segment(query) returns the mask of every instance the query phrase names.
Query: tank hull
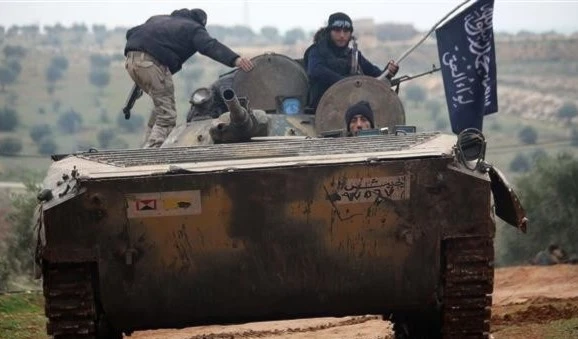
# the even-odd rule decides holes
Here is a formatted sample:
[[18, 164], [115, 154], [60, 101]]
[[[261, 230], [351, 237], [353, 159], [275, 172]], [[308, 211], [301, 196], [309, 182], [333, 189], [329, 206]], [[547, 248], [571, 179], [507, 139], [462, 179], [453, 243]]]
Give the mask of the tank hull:
[[[447, 239], [476, 238], [493, 239], [494, 223], [491, 213], [490, 182], [486, 176], [460, 171], [449, 154], [450, 145], [437, 136], [430, 136], [428, 140], [389, 147], [396, 150], [370, 152], [368, 142], [381, 148], [386, 137], [354, 138], [329, 141], [348, 149], [327, 154], [324, 140], [280, 142], [279, 146], [292, 152], [299, 147], [300, 155], [285, 156], [269, 148], [269, 156], [260, 161], [243, 159], [244, 152], [229, 156], [219, 163], [190, 162], [166, 167], [115, 165], [114, 171], [92, 157], [63, 159], [58, 168], [82, 167], [81, 162], [95, 162], [95, 168], [78, 177], [73, 194], [45, 207], [44, 218], [45, 239], [43, 259], [51, 263], [90, 262], [95, 264], [95, 287], [98, 303], [113, 328], [125, 331], [142, 329], [311, 317], [429, 311], [438, 308], [444, 276], [442, 248]], [[164, 153], [191, 151], [206, 155], [207, 149], [165, 149]], [[321, 149], [305, 153], [306, 141]], [[258, 143], [252, 143], [251, 149], [266, 152]], [[356, 154], [347, 151], [358, 147], [366, 150]], [[211, 145], [218, 151], [224, 145]], [[132, 158], [125, 153], [125, 162]]]

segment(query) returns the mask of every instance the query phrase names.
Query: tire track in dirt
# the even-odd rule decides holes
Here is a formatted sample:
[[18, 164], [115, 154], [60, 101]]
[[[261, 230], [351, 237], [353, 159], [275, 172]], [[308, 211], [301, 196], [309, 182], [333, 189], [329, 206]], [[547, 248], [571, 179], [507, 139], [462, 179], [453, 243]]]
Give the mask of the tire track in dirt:
[[160, 330], [136, 332], [129, 338], [134, 339], [151, 339], [156, 338], [179, 339], [219, 339], [242, 338], [287, 338], [296, 339], [345, 337], [352, 338], [393, 339], [393, 334], [390, 323], [382, 320], [381, 316], [372, 315], [338, 318], [321, 318], [263, 322], [247, 324], [223, 326], [217, 325], [196, 327], [178, 330]]

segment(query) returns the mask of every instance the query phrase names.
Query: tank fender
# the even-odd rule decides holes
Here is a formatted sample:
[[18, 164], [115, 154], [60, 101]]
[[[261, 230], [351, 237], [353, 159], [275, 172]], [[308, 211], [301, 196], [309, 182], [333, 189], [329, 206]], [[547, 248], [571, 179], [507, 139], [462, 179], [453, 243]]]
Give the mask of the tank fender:
[[494, 198], [496, 215], [509, 224], [519, 229], [526, 234], [528, 219], [525, 210], [520, 202], [518, 197], [512, 187], [507, 181], [502, 173], [495, 166], [490, 166], [488, 172], [491, 182], [491, 188]]

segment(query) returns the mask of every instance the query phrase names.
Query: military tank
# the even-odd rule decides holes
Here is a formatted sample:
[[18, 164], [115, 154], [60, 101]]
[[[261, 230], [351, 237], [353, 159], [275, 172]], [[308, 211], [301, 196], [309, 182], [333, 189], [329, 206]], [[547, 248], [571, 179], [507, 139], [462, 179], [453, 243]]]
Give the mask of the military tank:
[[[255, 74], [232, 73], [226, 86], [217, 86], [228, 113], [193, 113], [185, 124], [175, 129], [162, 148], [94, 151], [54, 157], [39, 197], [42, 207], [37, 258], [42, 267], [48, 334], [56, 338], [120, 338], [137, 330], [313, 317], [379, 314], [393, 322], [397, 338], [489, 338], [493, 270], [495, 222], [494, 213], [516, 227], [526, 229], [524, 209], [499, 171], [484, 161], [485, 141], [480, 132], [466, 131], [457, 137], [436, 132], [415, 132], [404, 128], [405, 118], [402, 104], [388, 85], [371, 77], [353, 76], [334, 85], [321, 100], [316, 114], [307, 114], [303, 104], [306, 87], [289, 83], [302, 79], [298, 62], [283, 56], [267, 55], [256, 61]], [[342, 114], [348, 105], [361, 99], [369, 100], [376, 111], [377, 133], [358, 137], [335, 137], [343, 126]], [[193, 111], [199, 108], [215, 90], [207, 88], [193, 96]], [[271, 71], [281, 72], [292, 70], [276, 82]]]

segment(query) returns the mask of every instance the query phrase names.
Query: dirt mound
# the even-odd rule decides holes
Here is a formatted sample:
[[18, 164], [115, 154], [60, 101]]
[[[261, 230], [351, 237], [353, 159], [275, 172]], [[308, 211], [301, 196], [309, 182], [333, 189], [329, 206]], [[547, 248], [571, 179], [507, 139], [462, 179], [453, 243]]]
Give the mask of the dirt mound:
[[539, 298], [569, 299], [578, 297], [578, 265], [556, 265], [554, 266], [527, 266], [502, 268], [496, 269], [495, 274], [493, 301], [494, 305], [503, 305], [521, 303]]
[[571, 305], [565, 305], [559, 308], [551, 304], [537, 306], [531, 305], [524, 311], [517, 312], [511, 315], [510, 314], [503, 316], [506, 320], [510, 319], [520, 323], [522, 321], [535, 323], [536, 322], [540, 323], [563, 319], [569, 319], [577, 315], [578, 315], [578, 307]]
[[492, 319], [492, 325], [510, 325], [528, 323], [546, 323], [557, 320], [574, 318], [578, 316], [578, 298], [570, 299], [549, 299], [546, 298], [538, 300], [533, 300], [523, 304], [512, 305], [495, 310]]
[[578, 318], [578, 265], [556, 265], [554, 266], [531, 266], [500, 268], [495, 271], [494, 295], [491, 321], [494, 329], [529, 324], [544, 324], [557, 320]]

